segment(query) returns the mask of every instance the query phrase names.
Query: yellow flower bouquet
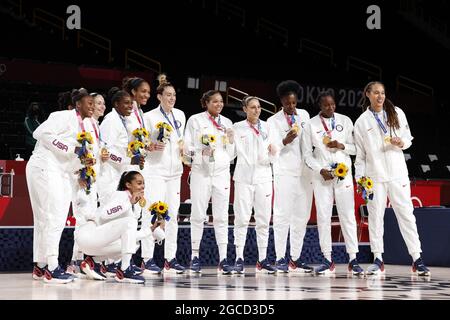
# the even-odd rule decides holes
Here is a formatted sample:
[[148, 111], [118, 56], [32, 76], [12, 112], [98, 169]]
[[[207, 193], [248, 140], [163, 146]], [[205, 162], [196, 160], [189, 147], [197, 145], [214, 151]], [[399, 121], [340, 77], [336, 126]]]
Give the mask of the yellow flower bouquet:
[[364, 200], [366, 204], [367, 204], [369, 200], [373, 200], [374, 193], [373, 192], [373, 182], [371, 178], [363, 176], [359, 180], [358, 178], [357, 184], [360, 188], [357, 189], [361, 191], [362, 197]]
[[156, 202], [155, 202], [147, 209], [151, 212], [152, 218], [151, 223], [154, 224], [158, 219], [158, 221], [162, 220], [169, 221], [170, 219], [169, 213], [168, 210], [168, 204], [164, 202], [160, 201]]
[[[85, 190], [86, 194], [90, 194], [90, 190], [92, 185], [96, 179], [96, 173], [94, 169], [91, 164], [95, 163], [95, 159], [92, 150], [93, 139], [91, 133], [83, 131], [78, 133], [76, 138], [77, 142], [82, 145], [77, 149], [77, 154], [79, 159], [81, 163], [84, 167], [78, 170], [79, 179], [85, 183]], [[93, 159], [93, 161], [89, 161], [91, 165], [86, 165], [88, 159]]]
[[338, 180], [344, 180], [348, 172], [348, 167], [343, 163], [333, 163], [335, 164], [331, 165], [332, 170], [332, 174], [333, 176], [338, 178]]
[[170, 140], [170, 136], [173, 130], [172, 126], [165, 122], [158, 122], [155, 127], [156, 127], [157, 130], [159, 130], [157, 141], [165, 143], [167, 143], [168, 140]]

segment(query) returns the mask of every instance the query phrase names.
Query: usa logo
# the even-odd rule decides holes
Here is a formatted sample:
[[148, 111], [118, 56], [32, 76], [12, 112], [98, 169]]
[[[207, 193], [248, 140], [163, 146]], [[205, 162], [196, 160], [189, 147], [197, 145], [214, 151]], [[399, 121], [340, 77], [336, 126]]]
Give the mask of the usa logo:
[[111, 154], [110, 157], [111, 160], [115, 162], [121, 163], [121, 159], [122, 161], [121, 157], [119, 157], [113, 154]]
[[63, 150], [66, 152], [68, 152], [68, 146], [62, 143], [55, 139], [52, 143], [52, 144], [58, 148], [58, 149]]
[[110, 215], [118, 212], [122, 210], [122, 208], [119, 204], [119, 206], [114, 207], [108, 210], [107, 209], [107, 214]]

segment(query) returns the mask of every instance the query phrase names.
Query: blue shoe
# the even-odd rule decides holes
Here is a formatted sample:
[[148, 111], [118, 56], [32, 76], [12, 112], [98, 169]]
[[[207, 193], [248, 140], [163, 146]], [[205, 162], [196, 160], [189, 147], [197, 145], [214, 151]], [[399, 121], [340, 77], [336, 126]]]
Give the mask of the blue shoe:
[[298, 273], [312, 273], [314, 270], [314, 268], [308, 265], [299, 258], [295, 261], [291, 259], [290, 258], [289, 265], [289, 272]]
[[236, 262], [234, 268], [234, 272], [237, 274], [243, 274], [245, 273], [244, 262], [242, 258], [238, 258]]
[[150, 259], [146, 262], [142, 261], [141, 268], [139, 268], [136, 266], [132, 264], [131, 265], [134, 272], [139, 275], [141, 274], [145, 276], [146, 275], [151, 275], [160, 274], [162, 270], [161, 269], [154, 261], [153, 257], [152, 259]]
[[191, 262], [190, 269], [191, 273], [193, 273], [198, 274], [202, 272], [201, 270], [201, 266], [200, 261], [198, 257], [194, 257]]
[[176, 258], [173, 258], [170, 262], [165, 259], [164, 268], [164, 273], [168, 273], [181, 274], [185, 272], [185, 268], [181, 265], [178, 263]]
[[354, 259], [350, 261], [348, 265], [348, 273], [350, 273], [353, 275], [362, 275], [364, 274], [364, 270], [360, 267], [356, 259]]
[[233, 266], [229, 265], [227, 261], [227, 259], [223, 259], [219, 264], [218, 267], [218, 273], [221, 274], [219, 273], [226, 275], [232, 274], [233, 270]]
[[256, 268], [255, 272], [258, 273], [262, 273], [275, 274], [273, 273], [277, 272], [277, 268], [271, 265], [267, 259], [265, 259], [261, 261], [257, 261], [256, 266]]
[[335, 274], [335, 265], [333, 261], [328, 261], [330, 260], [325, 259], [325, 262], [318, 267], [317, 268], [315, 271], [317, 274], [323, 275], [326, 275]]
[[74, 279], [74, 277], [68, 273], [65, 272], [63, 268], [62, 268], [58, 265], [56, 269], [52, 271], [48, 270], [48, 267], [45, 268], [44, 275], [44, 282], [49, 283], [60, 283], [62, 284], [72, 282]]
[[106, 280], [107, 276], [106, 275], [106, 269], [102, 263], [98, 263], [94, 261], [92, 257], [88, 256], [81, 262], [80, 266], [81, 274], [85, 274], [88, 279], [97, 280]]
[[429, 270], [425, 265], [422, 259], [423, 258], [419, 258], [413, 263], [412, 268], [412, 273], [416, 274], [420, 276], [431, 276], [431, 272]]
[[45, 268], [46, 267], [42, 268], [38, 267], [37, 263], [35, 263], [33, 269], [32, 276], [34, 280], [42, 280], [44, 278]]
[[124, 271], [120, 268], [116, 269], [116, 274], [114, 278], [117, 282], [128, 283], [134, 283], [138, 284], [146, 282], [145, 281], [144, 277], [141, 276], [136, 274], [132, 266], [131, 265]]
[[[145, 268], [138, 267], [138, 266], [131, 261], [130, 264], [132, 268], [136, 275], [142, 275], [144, 272]], [[121, 262], [119, 266], [119, 267], [121, 266]]]
[[377, 258], [376, 258], [373, 264], [368, 267], [366, 273], [368, 275], [381, 275], [385, 274], [384, 262]]
[[119, 269], [121, 266], [121, 262], [116, 262], [118, 263], [113, 262], [115, 263], [107, 264], [106, 267], [106, 272], [105, 274], [109, 277], [114, 277], [116, 273], [117, 269]]
[[288, 263], [287, 263], [285, 258], [282, 258], [277, 261], [276, 262], [276, 268], [278, 273], [287, 273], [289, 272]]

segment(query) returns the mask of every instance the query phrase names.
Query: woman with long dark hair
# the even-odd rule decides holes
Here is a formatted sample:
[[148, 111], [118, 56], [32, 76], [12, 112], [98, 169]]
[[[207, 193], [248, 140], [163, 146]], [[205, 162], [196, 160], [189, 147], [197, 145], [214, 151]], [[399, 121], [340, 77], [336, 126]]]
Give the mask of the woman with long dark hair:
[[430, 272], [421, 258], [421, 247], [411, 200], [411, 190], [406, 163], [403, 151], [411, 146], [413, 137], [412, 137], [405, 113], [386, 98], [384, 85], [380, 82], [375, 81], [367, 84], [364, 89], [363, 112], [355, 123], [354, 133], [357, 152], [355, 164], [355, 178], [368, 177], [373, 180], [373, 200], [369, 200], [367, 206], [369, 213], [369, 234], [371, 249], [374, 255], [374, 263], [367, 268], [366, 274], [384, 274], [385, 270], [382, 255], [384, 248], [383, 242], [384, 222], [384, 216], [387, 200], [389, 198], [397, 218], [401, 233], [413, 260], [412, 272], [421, 276], [429, 276]]

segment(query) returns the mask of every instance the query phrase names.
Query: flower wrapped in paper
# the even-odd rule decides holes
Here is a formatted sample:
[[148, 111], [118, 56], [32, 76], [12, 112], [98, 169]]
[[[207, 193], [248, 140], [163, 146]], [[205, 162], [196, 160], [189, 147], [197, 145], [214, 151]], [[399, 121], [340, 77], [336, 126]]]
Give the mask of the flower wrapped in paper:
[[148, 209], [150, 212], [152, 216], [151, 223], [154, 224], [157, 220], [160, 221], [169, 221], [170, 219], [169, 213], [168, 211], [168, 207], [167, 203], [160, 201], [153, 203]]
[[[140, 158], [143, 157], [145, 157], [146, 152], [145, 151], [145, 144], [142, 142], [138, 140], [133, 140], [135, 141], [131, 141], [128, 145], [127, 152], [128, 157], [135, 158], [137, 158], [138, 162], [140, 162]], [[143, 165], [139, 165], [141, 170], [143, 169]]]
[[78, 133], [76, 139], [80, 146], [77, 150], [77, 154], [80, 162], [84, 167], [78, 171], [79, 180], [81, 180], [85, 186], [85, 190], [86, 194], [89, 194], [92, 185], [95, 181], [96, 174], [94, 168], [92, 167], [95, 163], [95, 158], [92, 151], [93, 149], [92, 145], [93, 141], [92, 135], [88, 132], [83, 131]]
[[132, 133], [132, 134], [135, 138], [137, 140], [145, 144], [147, 144], [149, 136], [149, 135], [148, 131], [144, 128], [136, 128]]
[[209, 161], [212, 162], [214, 161], [214, 153], [216, 142], [216, 136], [211, 134], [205, 134], [201, 136], [201, 142], [203, 145], [211, 148], [211, 154], [209, 157]]
[[364, 176], [357, 180], [358, 187], [359, 185], [358, 191], [360, 191], [362, 195], [362, 197], [366, 204], [367, 204], [369, 200], [373, 200], [374, 193], [373, 192], [373, 181], [368, 177]]
[[345, 178], [348, 172], [348, 167], [343, 163], [335, 163], [331, 165], [332, 171], [332, 175], [340, 180], [346, 179]]
[[173, 130], [172, 126], [169, 124], [165, 122], [158, 122], [155, 127], [158, 131], [157, 141], [161, 142], [166, 143], [170, 140], [170, 136]]
[[79, 170], [79, 177], [85, 184], [85, 190], [86, 194], [90, 194], [92, 184], [95, 183], [96, 179], [96, 174], [95, 169], [91, 166], [87, 167], [85, 167]]

